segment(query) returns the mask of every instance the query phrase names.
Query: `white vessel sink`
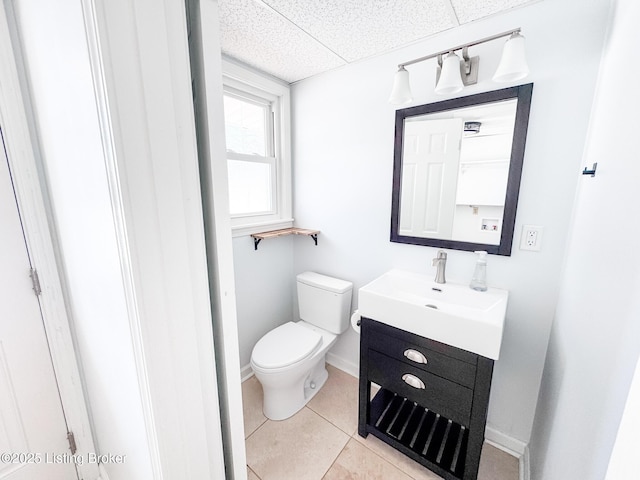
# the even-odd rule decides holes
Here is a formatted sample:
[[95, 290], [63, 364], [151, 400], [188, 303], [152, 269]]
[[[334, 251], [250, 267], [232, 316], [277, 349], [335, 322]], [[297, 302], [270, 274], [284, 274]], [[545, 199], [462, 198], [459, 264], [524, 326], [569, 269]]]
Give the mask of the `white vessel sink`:
[[496, 360], [499, 356], [509, 291], [491, 288], [484, 292], [477, 292], [465, 285], [453, 283], [436, 284], [430, 276], [395, 269], [386, 273], [359, 289], [359, 303], [358, 308], [360, 315], [412, 333]]

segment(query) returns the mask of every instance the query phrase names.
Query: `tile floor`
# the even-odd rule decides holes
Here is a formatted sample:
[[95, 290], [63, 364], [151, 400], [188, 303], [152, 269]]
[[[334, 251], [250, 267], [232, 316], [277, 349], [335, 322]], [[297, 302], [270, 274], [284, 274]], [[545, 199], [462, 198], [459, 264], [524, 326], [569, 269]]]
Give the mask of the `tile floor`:
[[[249, 480], [436, 480], [441, 478], [371, 435], [366, 440], [357, 434], [358, 383], [357, 379], [327, 364], [329, 378], [324, 386], [302, 410], [289, 419], [277, 422], [269, 420], [262, 414], [262, 388], [257, 379], [252, 377], [243, 383], [244, 420]], [[518, 459], [492, 446], [484, 444], [478, 480], [519, 480]]]

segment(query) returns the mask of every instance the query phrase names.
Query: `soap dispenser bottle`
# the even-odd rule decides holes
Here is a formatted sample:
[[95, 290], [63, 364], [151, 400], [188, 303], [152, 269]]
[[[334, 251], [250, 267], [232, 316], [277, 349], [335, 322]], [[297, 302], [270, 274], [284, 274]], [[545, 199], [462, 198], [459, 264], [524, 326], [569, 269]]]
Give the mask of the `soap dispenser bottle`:
[[474, 273], [470, 284], [470, 288], [474, 290], [483, 292], [487, 290], [486, 274], [487, 270], [487, 251], [477, 251], [473, 253], [478, 255]]

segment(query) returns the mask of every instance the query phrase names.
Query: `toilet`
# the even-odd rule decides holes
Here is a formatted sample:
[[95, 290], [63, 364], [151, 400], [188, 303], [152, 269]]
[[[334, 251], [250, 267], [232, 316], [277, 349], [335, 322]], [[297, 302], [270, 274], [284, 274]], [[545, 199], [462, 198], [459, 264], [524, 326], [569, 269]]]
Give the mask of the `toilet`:
[[268, 332], [256, 343], [251, 356], [251, 366], [263, 389], [263, 414], [271, 420], [283, 420], [290, 417], [303, 408], [324, 384], [328, 376], [325, 364], [326, 353], [336, 341], [338, 336], [348, 328], [353, 283], [313, 272], [306, 272], [297, 275], [297, 291], [300, 317], [300, 321], [286, 323]]

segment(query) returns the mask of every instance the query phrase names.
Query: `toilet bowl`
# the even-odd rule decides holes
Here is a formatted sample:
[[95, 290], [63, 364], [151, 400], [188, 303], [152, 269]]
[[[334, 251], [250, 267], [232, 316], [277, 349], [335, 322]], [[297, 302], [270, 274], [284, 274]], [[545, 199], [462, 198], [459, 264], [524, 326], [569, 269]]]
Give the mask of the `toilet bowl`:
[[339, 334], [348, 329], [352, 287], [352, 283], [311, 272], [306, 272], [297, 276], [300, 316], [301, 320], [297, 322], [288, 322], [268, 332], [256, 343], [251, 356], [251, 366], [263, 389], [263, 412], [266, 417], [273, 420], [282, 420], [288, 418], [304, 407], [322, 387], [328, 378], [325, 362], [326, 354], [336, 341]]
[[251, 360], [251, 367], [262, 386], [264, 395], [263, 410], [266, 417], [275, 420], [282, 420], [290, 417], [302, 408], [321, 388], [328, 377], [325, 362], [326, 353], [336, 340], [338, 336], [325, 331], [321, 333], [313, 330], [303, 321], [295, 323], [289, 322], [269, 332], [255, 346]]

